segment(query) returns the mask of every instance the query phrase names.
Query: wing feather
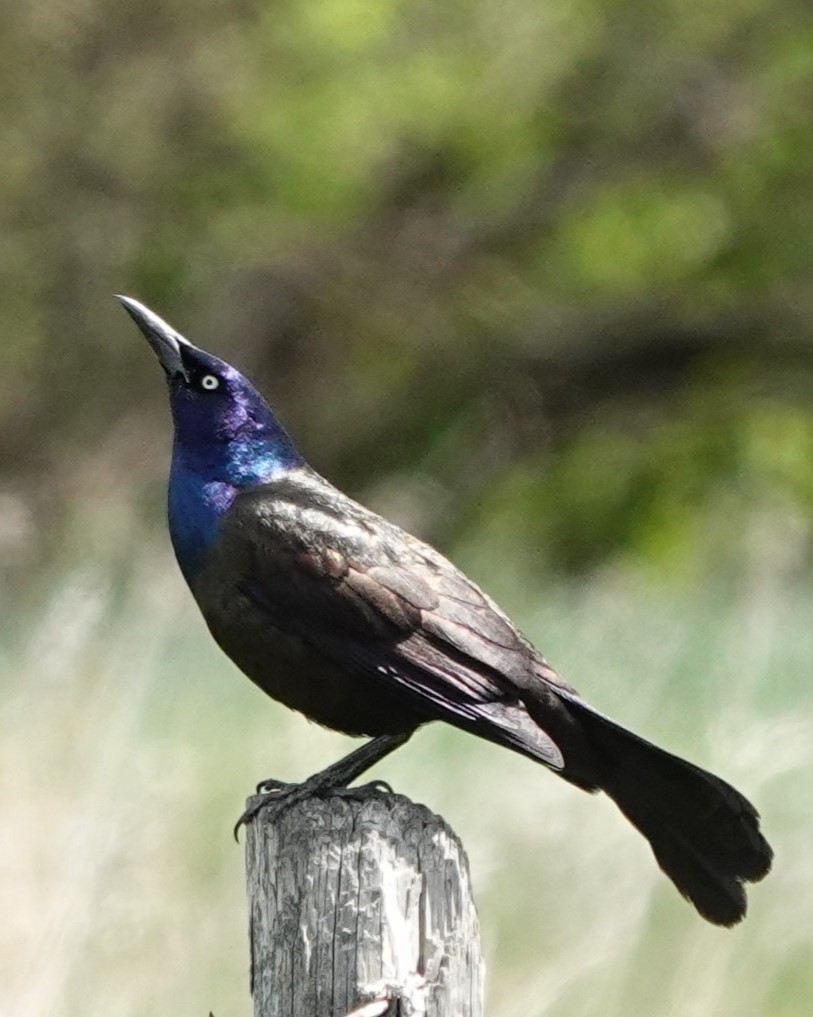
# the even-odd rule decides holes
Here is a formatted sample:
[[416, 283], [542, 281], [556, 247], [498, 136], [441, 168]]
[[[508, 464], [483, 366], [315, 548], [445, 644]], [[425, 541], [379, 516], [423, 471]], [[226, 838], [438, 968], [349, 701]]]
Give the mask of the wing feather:
[[226, 552], [240, 557], [243, 593], [262, 609], [273, 625], [309, 644], [313, 649], [367, 681], [395, 683], [439, 716], [452, 713], [469, 725], [485, 724], [500, 729], [501, 739], [518, 745], [558, 769], [563, 761], [557, 745], [526, 715], [521, 689], [556, 681], [555, 674], [495, 604], [472, 582], [436, 551], [342, 496], [342, 505], [290, 483], [242, 493], [233, 507], [238, 522], [224, 531]]

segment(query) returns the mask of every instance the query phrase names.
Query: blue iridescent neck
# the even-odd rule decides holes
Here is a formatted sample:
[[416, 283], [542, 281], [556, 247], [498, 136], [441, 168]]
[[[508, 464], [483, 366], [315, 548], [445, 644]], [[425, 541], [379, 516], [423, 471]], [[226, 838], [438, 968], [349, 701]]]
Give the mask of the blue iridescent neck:
[[175, 553], [184, 576], [190, 582], [204, 562], [209, 548], [216, 539], [220, 520], [239, 492], [267, 482], [287, 470], [304, 463], [284, 429], [262, 396], [242, 374], [222, 360], [193, 347], [184, 347], [183, 372], [174, 372], [167, 378], [174, 426], [174, 446], [169, 488], [169, 526]]
[[280, 427], [240, 434], [225, 442], [183, 442], [176, 432], [168, 494], [169, 529], [177, 560], [187, 582], [191, 581], [203, 563], [207, 552], [216, 538], [219, 522], [239, 492], [267, 482], [304, 462]]
[[185, 462], [182, 456], [173, 456], [168, 495], [168, 516], [170, 536], [178, 563], [185, 578], [189, 583], [203, 562], [206, 552], [216, 537], [218, 524], [222, 515], [230, 506], [237, 493], [237, 488], [221, 481], [205, 481]]

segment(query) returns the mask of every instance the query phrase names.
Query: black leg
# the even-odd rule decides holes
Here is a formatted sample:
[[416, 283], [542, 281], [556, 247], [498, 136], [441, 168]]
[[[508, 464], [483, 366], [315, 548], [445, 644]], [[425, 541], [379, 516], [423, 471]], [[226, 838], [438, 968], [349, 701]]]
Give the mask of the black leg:
[[329, 793], [343, 793], [360, 796], [382, 788], [391, 789], [383, 781], [376, 781], [360, 788], [350, 789], [349, 785], [370, 768], [406, 742], [415, 733], [411, 730], [403, 733], [378, 736], [306, 780], [299, 784], [291, 784], [273, 779], [264, 781], [256, 788], [261, 794], [241, 816], [234, 828], [235, 839], [242, 825], [252, 820], [261, 809], [270, 804], [274, 804], [285, 807], [313, 796], [325, 795]]

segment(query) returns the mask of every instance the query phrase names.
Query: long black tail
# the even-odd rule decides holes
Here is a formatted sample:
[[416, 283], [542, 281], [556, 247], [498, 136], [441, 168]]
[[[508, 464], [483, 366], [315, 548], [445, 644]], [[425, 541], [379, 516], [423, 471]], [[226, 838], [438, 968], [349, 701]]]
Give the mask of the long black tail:
[[649, 842], [661, 868], [704, 918], [716, 924], [730, 926], [744, 918], [747, 905], [744, 883], [761, 880], [769, 871], [774, 852], [759, 830], [759, 816], [753, 805], [738, 791], [718, 777], [643, 740], [592, 709], [577, 696], [560, 696], [571, 718], [582, 731], [590, 757], [586, 770], [583, 765], [569, 766], [566, 752], [563, 776], [588, 789], [598, 787], [605, 791]]

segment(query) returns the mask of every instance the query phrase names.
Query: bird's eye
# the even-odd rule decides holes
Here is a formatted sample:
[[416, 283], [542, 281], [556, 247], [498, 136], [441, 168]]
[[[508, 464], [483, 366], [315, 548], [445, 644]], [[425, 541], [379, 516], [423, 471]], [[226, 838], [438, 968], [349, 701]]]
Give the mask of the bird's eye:
[[215, 390], [220, 386], [220, 381], [215, 375], [208, 374], [201, 377], [200, 384], [204, 390], [211, 391]]

